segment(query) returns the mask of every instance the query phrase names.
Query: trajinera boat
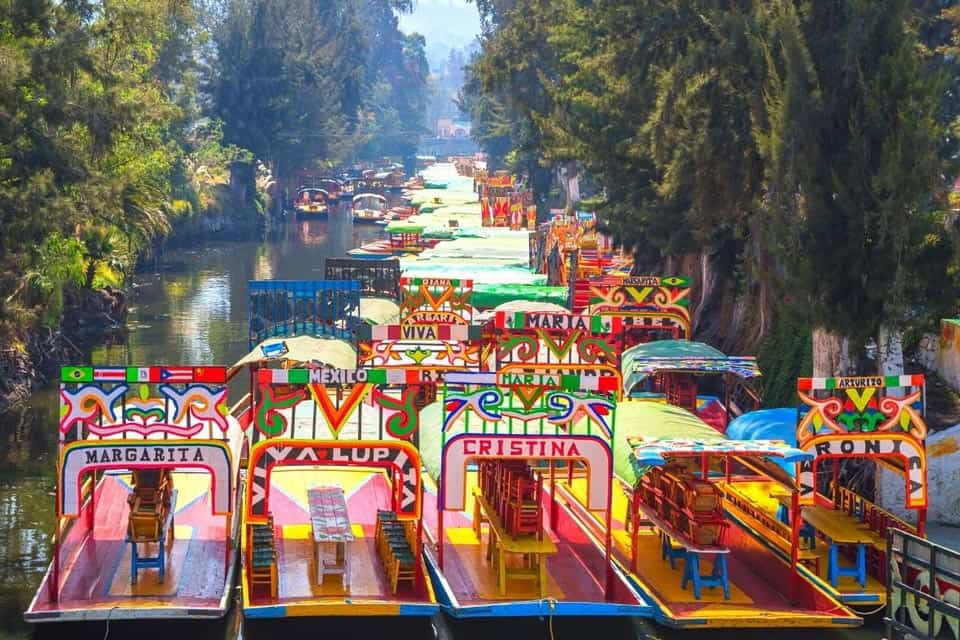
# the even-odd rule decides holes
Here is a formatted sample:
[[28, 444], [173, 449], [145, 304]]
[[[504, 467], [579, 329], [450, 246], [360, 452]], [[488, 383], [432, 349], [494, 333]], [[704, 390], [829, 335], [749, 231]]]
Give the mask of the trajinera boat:
[[294, 202], [294, 207], [297, 217], [303, 218], [308, 217], [318, 217], [327, 216], [329, 209], [329, 202], [330, 194], [324, 189], [313, 187], [306, 187], [298, 190]]
[[31, 622], [168, 618], [215, 618], [223, 616], [229, 607], [238, 543], [243, 425], [249, 421], [249, 407], [243, 401], [229, 408], [226, 368], [214, 366], [150, 366], [136, 367], [68, 366], [61, 369], [59, 437], [57, 468], [57, 523], [53, 536], [52, 562], [24, 617]]
[[385, 220], [387, 213], [387, 203], [386, 198], [382, 195], [374, 193], [359, 193], [353, 197], [353, 221], [359, 223], [377, 223]]

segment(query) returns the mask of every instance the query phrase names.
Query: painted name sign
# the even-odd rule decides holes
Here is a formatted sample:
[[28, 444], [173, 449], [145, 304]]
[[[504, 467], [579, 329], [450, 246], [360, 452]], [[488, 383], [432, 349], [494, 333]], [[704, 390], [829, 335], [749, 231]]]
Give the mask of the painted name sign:
[[593, 436], [523, 435], [459, 434], [447, 441], [444, 448], [441, 466], [441, 488], [442, 508], [446, 510], [461, 511], [465, 509], [466, 499], [466, 469], [469, 461], [476, 458], [580, 460], [586, 463], [588, 475], [587, 507], [593, 511], [607, 508], [610, 495], [610, 485], [612, 474], [612, 460], [609, 446], [601, 439]]
[[878, 387], [884, 386], [884, 378], [880, 377], [844, 377], [837, 380], [837, 388], [855, 388]]
[[212, 509], [215, 514], [231, 514], [232, 476], [231, 452], [225, 443], [217, 442], [198, 443], [186, 440], [167, 440], [154, 443], [146, 443], [142, 441], [99, 442], [81, 441], [69, 444], [63, 450], [59, 467], [58, 506], [61, 516], [78, 516], [80, 511], [80, 489], [82, 477], [85, 473], [98, 470], [119, 469], [180, 468], [203, 468], [209, 471], [212, 477]]
[[413, 311], [407, 315], [403, 322], [413, 324], [436, 324], [447, 325], [464, 323], [466, 320], [462, 316], [452, 312], [440, 311]]
[[898, 457], [904, 462], [906, 479], [906, 506], [910, 508], [927, 507], [926, 468], [925, 454], [921, 446], [909, 437], [896, 434], [887, 434], [883, 437], [859, 436], [850, 435], [842, 438], [828, 436], [811, 439], [800, 448], [816, 454], [814, 460], [801, 462], [798, 476], [800, 504], [814, 504], [816, 460], [821, 458], [870, 457]]
[[567, 313], [542, 313], [520, 312], [512, 313], [498, 312], [495, 318], [496, 326], [514, 329], [535, 329], [569, 331], [578, 330], [595, 333], [619, 332], [623, 325], [622, 319], [617, 317], [603, 316], [575, 315]]
[[420, 517], [421, 505], [420, 459], [417, 450], [409, 443], [398, 441], [340, 441], [324, 443], [279, 438], [261, 441], [252, 448], [248, 459], [252, 471], [247, 488], [247, 519], [252, 522], [265, 522], [269, 512], [270, 475], [273, 467], [294, 465], [311, 466], [346, 466], [384, 468], [391, 469], [400, 484], [395, 507], [399, 519], [416, 519]]

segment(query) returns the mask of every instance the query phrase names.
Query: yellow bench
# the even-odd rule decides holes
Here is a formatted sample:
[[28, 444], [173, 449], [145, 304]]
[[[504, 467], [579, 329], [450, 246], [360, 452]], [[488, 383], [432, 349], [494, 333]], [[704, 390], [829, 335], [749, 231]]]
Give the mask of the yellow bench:
[[[732, 512], [740, 520], [748, 523], [773, 544], [790, 557], [792, 550], [792, 528], [781, 522], [767, 511], [757, 505], [733, 486], [724, 484], [718, 484], [725, 499], [724, 507]], [[798, 561], [812, 565], [818, 574], [820, 556], [810, 548], [801, 547], [798, 551]]]

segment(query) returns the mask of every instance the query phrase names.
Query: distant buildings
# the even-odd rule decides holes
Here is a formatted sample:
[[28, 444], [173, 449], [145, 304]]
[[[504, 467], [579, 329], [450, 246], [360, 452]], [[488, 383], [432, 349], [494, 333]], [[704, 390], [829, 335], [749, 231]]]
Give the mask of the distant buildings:
[[470, 123], [458, 120], [451, 117], [439, 117], [436, 122], [436, 138], [442, 140], [468, 139], [470, 136]]

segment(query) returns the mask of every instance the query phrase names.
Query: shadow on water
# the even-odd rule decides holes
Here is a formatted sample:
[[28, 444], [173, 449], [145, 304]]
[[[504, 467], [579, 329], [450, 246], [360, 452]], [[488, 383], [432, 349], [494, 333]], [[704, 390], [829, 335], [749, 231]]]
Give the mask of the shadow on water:
[[[233, 363], [247, 352], [247, 282], [252, 279], [322, 279], [324, 258], [345, 255], [348, 250], [378, 237], [378, 227], [354, 227], [343, 210], [326, 220], [290, 221], [264, 241], [208, 244], [200, 248], [169, 252], [155, 268], [137, 275], [132, 285], [127, 339], [94, 349], [89, 360], [95, 364], [134, 365], [165, 363]], [[57, 394], [53, 388], [37, 391], [26, 405], [0, 416], [0, 640], [31, 638], [31, 627], [22, 621], [22, 611], [27, 607], [49, 563], [50, 537], [54, 524], [54, 461], [57, 449]], [[543, 620], [455, 621], [446, 618], [445, 637], [460, 640], [539, 640], [592, 639], [616, 640], [639, 637], [631, 621], [617, 618], [589, 619], [556, 618]], [[241, 638], [255, 640], [295, 635], [328, 639], [389, 637], [416, 640], [435, 637], [429, 619], [339, 619], [319, 621], [300, 620], [247, 622]], [[114, 640], [119, 638], [237, 639], [238, 619], [233, 610], [224, 621], [155, 621], [135, 623], [117, 621], [103, 622], [69, 625], [37, 625], [35, 638], [90, 638]], [[853, 631], [775, 631], [777, 640], [871, 640], [882, 637], [882, 627], [874, 625]], [[681, 632], [651, 627], [653, 636], [662, 640], [709, 638], [713, 640], [769, 640], [772, 631], [705, 631]]]

